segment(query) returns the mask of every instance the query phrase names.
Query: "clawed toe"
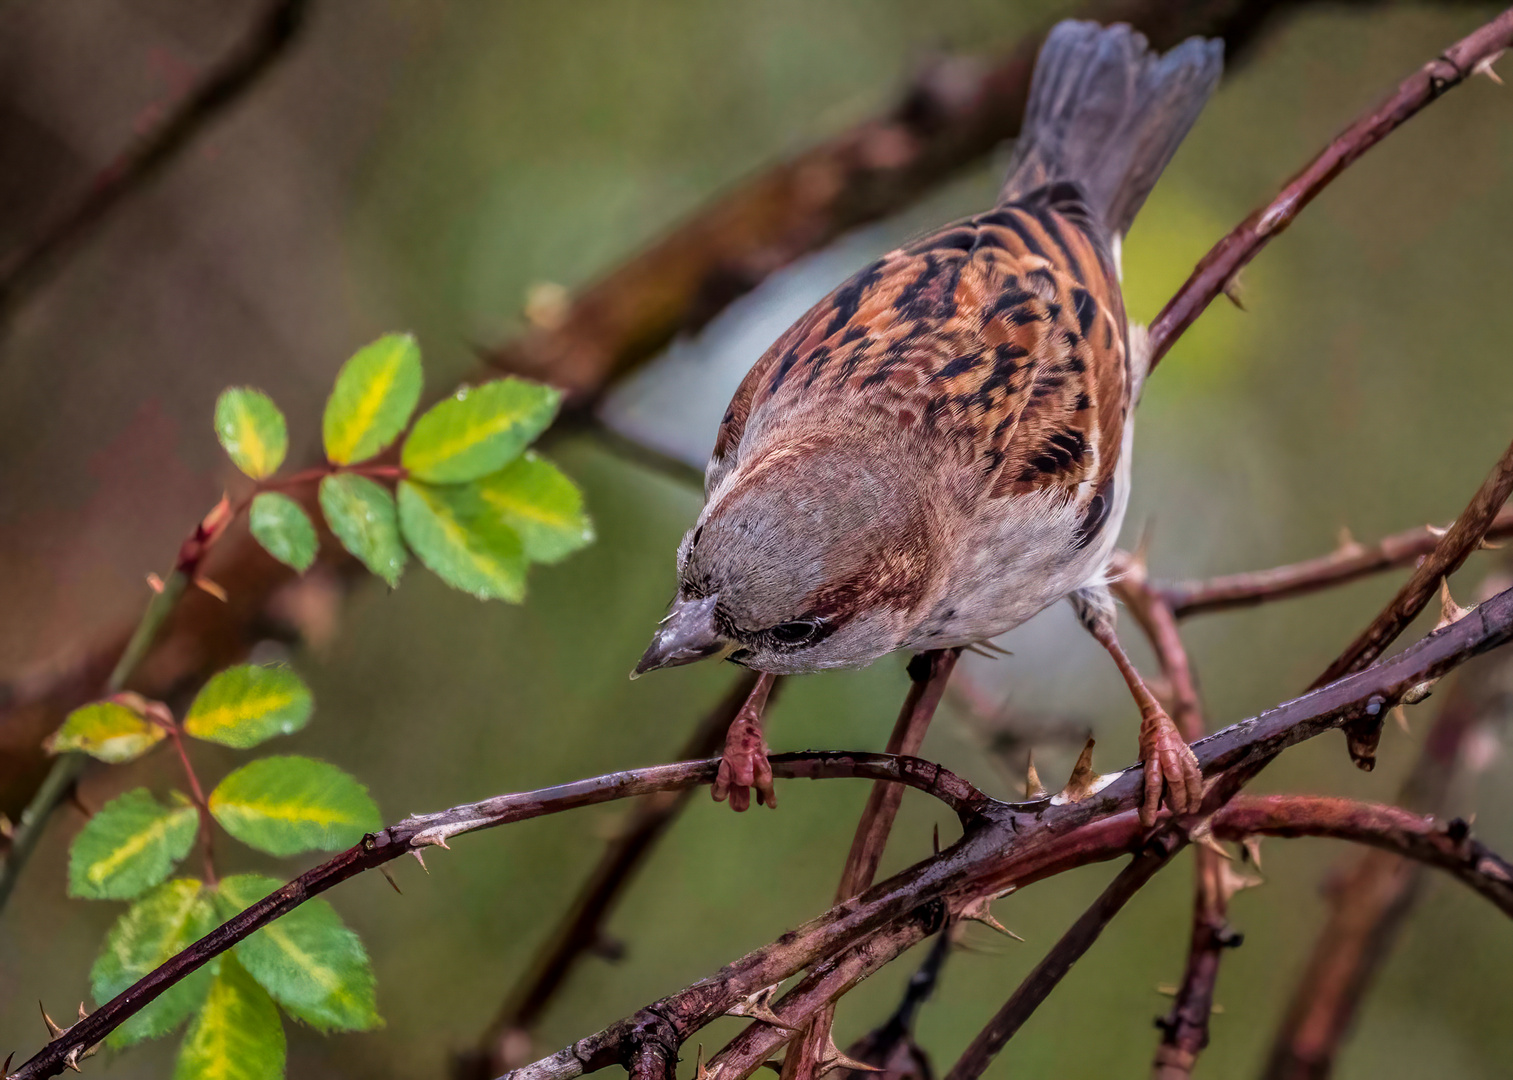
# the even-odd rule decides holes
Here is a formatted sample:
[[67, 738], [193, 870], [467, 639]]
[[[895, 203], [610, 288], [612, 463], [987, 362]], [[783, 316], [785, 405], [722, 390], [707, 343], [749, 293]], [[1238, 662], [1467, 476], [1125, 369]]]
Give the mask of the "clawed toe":
[[1202, 804], [1203, 778], [1196, 757], [1177, 731], [1172, 721], [1163, 713], [1146, 717], [1142, 726], [1141, 743], [1145, 789], [1139, 817], [1146, 826], [1154, 824], [1165, 789], [1168, 804], [1176, 815], [1196, 813]]

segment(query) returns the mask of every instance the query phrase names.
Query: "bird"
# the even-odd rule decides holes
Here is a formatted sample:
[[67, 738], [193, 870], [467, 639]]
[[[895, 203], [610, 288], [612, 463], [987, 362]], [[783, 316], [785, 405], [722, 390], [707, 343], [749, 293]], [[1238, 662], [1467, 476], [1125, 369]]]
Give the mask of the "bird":
[[1217, 86], [1223, 65], [1222, 41], [1195, 37], [1159, 54], [1129, 25], [1067, 20], [1052, 27], [1038, 55], [1021, 129], [996, 206], [915, 239], [857, 272], [802, 316], [750, 367], [722, 418], [705, 475], [705, 505], [677, 548], [677, 594], [633, 674], [721, 657], [762, 673], [730, 729], [712, 793], [738, 810], [776, 798], [760, 719], [773, 676], [863, 666], [891, 653], [968, 647], [995, 638], [1063, 599], [1116, 663], [1139, 709], [1144, 788], [1139, 816], [1151, 824], [1164, 797], [1175, 814], [1197, 812], [1203, 782], [1196, 758], [1119, 643], [1109, 565], [1129, 498], [1134, 412], [1148, 368], [1144, 329], [1129, 322], [1121, 293], [1120, 249], [1138, 210]]

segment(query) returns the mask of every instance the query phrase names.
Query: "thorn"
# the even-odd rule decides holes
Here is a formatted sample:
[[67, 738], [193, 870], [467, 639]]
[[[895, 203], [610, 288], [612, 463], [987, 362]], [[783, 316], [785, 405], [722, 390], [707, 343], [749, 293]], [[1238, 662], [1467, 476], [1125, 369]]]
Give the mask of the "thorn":
[[411, 848], [410, 853], [422, 867], [422, 868], [429, 876], [429, 871], [424, 859], [422, 850]]
[[748, 1017], [787, 1031], [799, 1030], [785, 1023], [772, 1008], [772, 1002], [781, 983], [776, 983], [751, 994], [729, 1009], [724, 1015]]
[[979, 922], [1019, 942], [1025, 942], [1024, 938], [1011, 931], [1001, 924], [991, 913], [991, 899], [984, 896], [965, 906], [960, 913], [961, 918]]
[[1449, 532], [1449, 526], [1441, 527], [1430, 524], [1426, 524], [1425, 529], [1432, 535], [1438, 538], [1442, 538]]
[[1060, 794], [1070, 802], [1075, 803], [1086, 797], [1100, 778], [1092, 769], [1092, 762], [1095, 739], [1089, 737], [1075, 765], [1067, 784]]
[[228, 595], [223, 587], [206, 577], [197, 575], [193, 580], [193, 584], [202, 591], [224, 603], [228, 602]]
[[1506, 50], [1500, 50], [1483, 58], [1473, 66], [1472, 75], [1482, 74], [1499, 86], [1503, 85], [1503, 79], [1493, 70], [1493, 65], [1499, 60]]
[[1502, 550], [1506, 545], [1502, 543], [1493, 542], [1487, 539], [1485, 535], [1478, 541], [1478, 550]]
[[222, 498], [203, 519], [199, 526], [205, 546], [211, 544], [224, 532], [234, 518], [234, 511], [228, 495], [223, 493]]
[[1136, 581], [1143, 582], [1148, 578], [1148, 555], [1153, 542], [1154, 526], [1154, 520], [1149, 518], [1143, 523], [1137, 543], [1129, 558], [1129, 573]]
[[1154, 989], [1159, 994], [1166, 997], [1176, 997], [1179, 989], [1176, 985], [1170, 984], [1157, 984]]
[[50, 1034], [51, 1038], [55, 1039], [62, 1035], [66, 1029], [61, 1027], [46, 1013], [45, 1008], [39, 999], [39, 1008], [43, 1020]]
[[1218, 865], [1218, 887], [1223, 902], [1227, 905], [1236, 893], [1245, 889], [1259, 886], [1265, 883], [1260, 876], [1237, 870], [1231, 863], [1223, 862]]
[[836, 1069], [867, 1072], [884, 1072], [882, 1068], [861, 1062], [849, 1057], [839, 1050], [831, 1036], [819, 1060], [815, 1075], [821, 1077]]
[[83, 1020], [87, 1018], [89, 1014], [86, 1010], [83, 1002], [81, 1001], [78, 1007], [78, 1020]]
[[387, 866], [381, 865], [378, 868], [383, 877], [386, 879], [397, 895], [403, 895], [400, 887]]
[[697, 1048], [695, 1080], [707, 1080], [714, 1075], [714, 1070], [709, 1069], [705, 1064], [704, 1049], [703, 1044], [699, 1043]]
[[75, 1047], [66, 1055], [64, 1063], [68, 1068], [77, 1073], [82, 1073], [79, 1063], [81, 1056], [82, 1047]]
[[0, 838], [9, 841], [13, 839], [14, 835], [14, 824], [6, 814], [0, 812]]
[[1447, 579], [1442, 578], [1440, 595], [1441, 603], [1441, 617], [1435, 628], [1436, 631], [1451, 625], [1463, 618], [1471, 609], [1464, 608], [1454, 601], [1449, 590]]
[[537, 281], [527, 288], [523, 312], [527, 321], [535, 328], [549, 332], [557, 329], [565, 323], [571, 307], [571, 297], [567, 288], [558, 283], [547, 281]]
[[1261, 837], [1257, 835], [1252, 835], [1244, 838], [1241, 843], [1243, 855], [1248, 862], [1259, 870], [1262, 866], [1261, 853]]
[[933, 854], [939, 855], [941, 849], [940, 844], [940, 835], [939, 824], [935, 823], [933, 830], [932, 842]]
[[1244, 294], [1244, 287], [1239, 270], [1224, 282], [1223, 293], [1237, 309], [1244, 311], [1248, 310], [1243, 300]]
[[1027, 758], [1027, 763], [1025, 785], [1025, 800], [1033, 800], [1045, 797], [1047, 793], [1038, 775], [1033, 758], [1033, 751], [1029, 751]]
[[156, 573], [148, 573], [146, 576], [146, 581], [149, 587], [154, 593], [161, 594], [165, 588], [165, 584], [162, 578]]
[[1365, 546], [1355, 539], [1348, 526], [1343, 525], [1338, 529], [1336, 554], [1342, 556], [1353, 556], [1361, 554], [1366, 550]]
[[1433, 688], [1439, 679], [1433, 678], [1416, 684], [1403, 693], [1400, 700], [1403, 705], [1414, 705], [1419, 703], [1431, 696]]
[[979, 646], [1001, 656], [1010, 657], [1014, 655], [1011, 651], [990, 640], [985, 640], [977, 643]]
[[1233, 861], [1234, 857], [1213, 835], [1211, 831], [1205, 831], [1193, 837], [1194, 841], [1199, 845], [1211, 851], [1227, 861]]
[[1406, 711], [1402, 704], [1398, 704], [1390, 710], [1390, 714], [1393, 718], [1403, 734], [1407, 735], [1411, 734], [1409, 722], [1407, 716]]
[[3, 1066], [0, 1066], [0, 1075], [8, 1078], [11, 1074], [11, 1066], [14, 1056], [14, 1050], [7, 1055]]
[[445, 850], [450, 850], [444, 834], [433, 834], [427, 831], [416, 834], [410, 841], [411, 849], [428, 846], [438, 846]]

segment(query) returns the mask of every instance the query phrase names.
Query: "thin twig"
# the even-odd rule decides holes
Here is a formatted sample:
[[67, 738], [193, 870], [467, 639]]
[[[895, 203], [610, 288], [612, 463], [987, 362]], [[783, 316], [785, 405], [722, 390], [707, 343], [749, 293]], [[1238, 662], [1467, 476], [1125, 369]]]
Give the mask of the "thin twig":
[[[602, 856], [581, 887], [579, 893], [513, 988], [472, 1054], [459, 1055], [452, 1071], [457, 1080], [486, 1080], [529, 1059], [530, 1031], [578, 962], [602, 940], [603, 925], [618, 898], [692, 796], [694, 787], [643, 796], [622, 831], [606, 845]], [[756, 679], [755, 673], [744, 672], [717, 706], [703, 717], [678, 755], [680, 760], [702, 760], [719, 752], [730, 722], [747, 698]], [[772, 688], [777, 694], [782, 681]]]
[[[1202, 579], [1152, 583], [1151, 588], [1159, 593], [1179, 618], [1259, 604], [1268, 601], [1299, 596], [1351, 582], [1384, 570], [1410, 565], [1431, 553], [1447, 530], [1422, 526], [1387, 536], [1368, 546], [1347, 538], [1334, 552], [1314, 559], [1273, 568]], [[1500, 510], [1485, 534], [1488, 541], [1513, 537], [1513, 507]]]
[[[904, 795], [902, 786], [878, 781], [873, 786], [856, 829], [833, 901], [838, 905], [871, 887]], [[958, 660], [961, 649], [928, 651], [913, 658], [909, 666], [911, 685], [887, 745], [888, 754], [912, 756], [917, 755]], [[782, 1080], [816, 1080], [832, 1051], [833, 1006], [823, 1006], [792, 1045], [783, 1067]]]
[[[1322, 685], [1366, 666], [1376, 659], [1420, 613], [1439, 589], [1442, 581], [1452, 575], [1482, 543], [1490, 526], [1513, 492], [1513, 443], [1509, 444], [1463, 512], [1389, 603], [1373, 621], [1314, 682], [1311, 688]], [[1503, 16], [1513, 34], [1513, 9]]]
[[1133, 895], [1170, 861], [1186, 841], [1177, 829], [1167, 828], [1159, 831], [1151, 842], [1106, 888], [1023, 981], [988, 1024], [973, 1040], [946, 1076], [946, 1080], [976, 1080], [1010, 1039], [1100, 935], [1102, 931]]
[[95, 175], [82, 195], [43, 223], [30, 241], [0, 262], [0, 319], [61, 264], [65, 256], [93, 235], [128, 198], [145, 187], [218, 118], [249, 91], [286, 54], [306, 20], [310, 0], [278, 0], [263, 7], [250, 29], [227, 55], [206, 72], [182, 101], [155, 125], [138, 136]]
[[1455, 44], [1403, 81], [1392, 95], [1349, 127], [1286, 184], [1272, 202], [1257, 210], [1213, 247], [1149, 327], [1150, 365], [1153, 369], [1187, 327], [1235, 280], [1236, 275], [1318, 195], [1344, 169], [1430, 103], [1471, 76], [1478, 66], [1513, 46], [1513, 9], [1509, 9]]
[[[1210, 1017], [1222, 951], [1242, 940], [1228, 928], [1227, 917], [1228, 893], [1225, 887], [1226, 868], [1219, 853], [1204, 844], [1193, 848], [1195, 867], [1195, 890], [1192, 926], [1184, 975], [1168, 1015], [1157, 1023], [1163, 1033], [1156, 1054], [1153, 1076], [1159, 1080], [1179, 1080], [1190, 1075], [1199, 1054], [1208, 1045]], [[1203, 708], [1188, 654], [1180, 635], [1175, 613], [1162, 595], [1147, 582], [1143, 563], [1130, 560], [1114, 589], [1135, 616], [1153, 648], [1170, 689], [1172, 715], [1185, 740], [1193, 741], [1202, 736], [1205, 726]]]

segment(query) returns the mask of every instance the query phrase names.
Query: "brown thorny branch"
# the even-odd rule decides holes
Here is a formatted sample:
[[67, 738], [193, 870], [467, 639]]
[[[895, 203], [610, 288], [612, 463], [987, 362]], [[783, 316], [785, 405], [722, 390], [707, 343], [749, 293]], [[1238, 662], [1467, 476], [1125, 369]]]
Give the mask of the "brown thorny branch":
[[198, 79], [191, 91], [164, 116], [134, 138], [92, 177], [84, 191], [39, 225], [33, 237], [0, 261], [0, 319], [62, 264], [66, 257], [100, 228], [125, 201], [144, 188], [231, 107], [258, 83], [291, 48], [306, 20], [310, 0], [275, 0], [265, 4], [241, 39]]
[[[1114, 892], [1117, 885], [1157, 859], [1150, 873], [1185, 841], [1185, 836], [1168, 824], [1142, 839], [1118, 816], [1094, 822], [1097, 813], [1118, 814], [1132, 804], [1135, 783], [1122, 772], [1093, 798], [1058, 804], [1032, 814], [1037, 826], [1029, 840], [1017, 834], [1014, 855], [1000, 858], [1011, 866], [987, 866], [963, 857], [987, 829], [982, 822], [1020, 835], [1024, 810], [984, 800], [979, 808], [952, 804], [969, 822], [967, 834], [954, 848], [837, 908], [767, 950], [761, 950], [723, 972], [716, 989], [707, 980], [568, 1050], [524, 1072], [545, 1075], [570, 1075], [620, 1059], [645, 1063], [648, 1044], [657, 1040], [674, 1055], [690, 1024], [724, 1012], [708, 1013], [713, 1003], [735, 990], [759, 993], [768, 983], [747, 984], [751, 978], [789, 966], [782, 978], [810, 965], [810, 975], [788, 997], [807, 992], [814, 1003], [800, 1021], [835, 998], [849, 984], [911, 944], [909, 925], [926, 929], [946, 914], [940, 908], [948, 888], [955, 888], [954, 899], [974, 902], [992, 894], [971, 888], [988, 882], [1016, 886], [1095, 856], [1078, 844], [1059, 854], [1048, 837], [1102, 833], [1105, 843], [1118, 835], [1113, 826], [1122, 823], [1126, 833], [1121, 846], [1097, 848], [1115, 854], [1137, 841], [1142, 853], [1104, 897], [1113, 912], [1122, 901]], [[1466, 636], [1469, 618], [1444, 629], [1390, 661], [1199, 743], [1200, 759], [1207, 771], [1225, 770], [1233, 788], [1283, 747], [1341, 722], [1368, 716], [1378, 722], [1385, 706], [1407, 696], [1466, 657], [1507, 640], [1510, 603], [1505, 593], [1477, 610], [1474, 627], [1480, 632], [1448, 655], [1439, 655], [1446, 641]], [[1513, 34], [1513, 15], [1510, 11], [1459, 44], [1400, 88], [1388, 107], [1350, 130], [1274, 204], [1219, 245], [1153, 327], [1158, 357], [1233, 276], [1332, 176], [1386, 133], [1503, 48]], [[354, 873], [455, 834], [533, 814], [505, 798], [425, 819], [399, 825], [295, 881], [203, 940], [71, 1029], [25, 1066], [18, 1075], [52, 1075], [62, 1068], [69, 1049], [91, 1045], [166, 986], [271, 918]], [[1446, 834], [1450, 847], [1464, 848], [1456, 863], [1439, 847], [1422, 839], [1434, 831], [1425, 819], [1416, 819], [1422, 827], [1415, 832], [1399, 820], [1392, 830], [1371, 832], [1371, 842], [1402, 846], [1417, 859], [1438, 851], [1438, 862], [1497, 899], [1508, 890], [1505, 865], [1470, 844], [1463, 834]], [[937, 795], [962, 783], [937, 767], [907, 759], [880, 760], [868, 755], [792, 755], [776, 759], [779, 776], [830, 774], [789, 770], [804, 765], [804, 757], [848, 766], [836, 775], [890, 776], [919, 785], [925, 772], [931, 774], [928, 785]], [[1463, 514], [1461, 536], [1446, 536], [1431, 560], [1453, 569], [1482, 537]], [[554, 790], [557, 810], [601, 799], [604, 778]], [[867, 912], [877, 919], [892, 906], [896, 925], [864, 942]], [[1330, 702], [1323, 710], [1289, 725], [1286, 720], [1302, 702]], [[613, 797], [649, 792], [637, 785], [650, 781], [642, 774], [621, 774], [624, 789]], [[1412, 616], [1403, 614], [1411, 600], [1395, 614], [1383, 613], [1390, 640]], [[897, 921], [899, 899], [928, 901], [910, 909], [910, 920]], [[1410, 658], [1426, 661], [1422, 669], [1394, 681]], [[1335, 701], [1339, 694], [1376, 688], [1365, 700]], [[1289, 818], [1289, 834], [1322, 830]], [[1097, 907], [1078, 924], [1095, 922], [1088, 943], [1101, 925]], [[826, 951], [804, 959], [795, 941]], [[815, 997], [827, 979], [831, 989], [839, 978], [842, 990]], [[706, 780], [713, 763], [697, 765]], [[1222, 808], [1213, 828], [1231, 812]], [[669, 1061], [664, 1052], [651, 1055]]]
[[[1140, 828], [1135, 810], [1143, 783], [1138, 767], [1099, 779], [1077, 802], [1063, 795], [1013, 805], [993, 800], [940, 766], [917, 758], [864, 753], [810, 752], [773, 756], [774, 775], [782, 779], [852, 777], [901, 783], [938, 798], [961, 818], [964, 833], [956, 843], [675, 994], [513, 1075], [518, 1080], [565, 1078], [632, 1060], [649, 1040], [673, 1057], [686, 1038], [716, 1018], [749, 1005], [747, 999], [807, 969], [808, 975], [771, 1007], [786, 1027], [758, 1024], [726, 1049], [766, 1039], [772, 1046], [746, 1055], [752, 1071], [818, 1009], [928, 933], [983, 901], [1068, 869], [1128, 853], [1170, 855], [1187, 837], [1165, 817], [1153, 832]], [[94, 1045], [174, 983], [282, 914], [358, 873], [478, 830], [612, 800], [677, 790], [712, 782], [719, 761], [713, 759], [631, 770], [404, 819], [294, 880], [207, 935], [57, 1037], [13, 1074], [18, 1080], [58, 1075], [72, 1052]], [[1247, 777], [1282, 750], [1362, 716], [1380, 714], [1472, 657], [1513, 640], [1513, 589], [1499, 594], [1390, 659], [1202, 739], [1193, 746], [1215, 797], [1227, 797], [1225, 778]], [[1211, 828], [1221, 837], [1259, 834], [1336, 836], [1393, 850], [1443, 869], [1513, 916], [1513, 866], [1471, 839], [1463, 822], [1442, 829], [1433, 820], [1396, 808], [1314, 797], [1275, 796], [1237, 801], [1215, 812]], [[721, 1068], [720, 1080], [749, 1074]]]

